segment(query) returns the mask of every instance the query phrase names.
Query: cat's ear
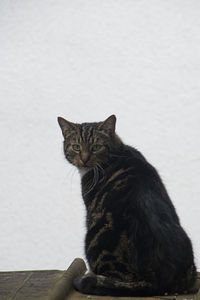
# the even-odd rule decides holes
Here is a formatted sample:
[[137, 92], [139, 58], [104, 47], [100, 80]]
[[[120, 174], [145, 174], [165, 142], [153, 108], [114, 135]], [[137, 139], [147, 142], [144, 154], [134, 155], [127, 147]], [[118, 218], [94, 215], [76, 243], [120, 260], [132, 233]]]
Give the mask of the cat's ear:
[[68, 121], [61, 117], [58, 117], [57, 119], [62, 131], [64, 137], [65, 137], [67, 132], [76, 130], [77, 126], [77, 125], [73, 123]]
[[108, 131], [109, 133], [114, 134], [115, 131], [116, 117], [115, 115], [112, 115], [109, 117], [104, 121], [100, 124], [99, 129], [102, 130]]

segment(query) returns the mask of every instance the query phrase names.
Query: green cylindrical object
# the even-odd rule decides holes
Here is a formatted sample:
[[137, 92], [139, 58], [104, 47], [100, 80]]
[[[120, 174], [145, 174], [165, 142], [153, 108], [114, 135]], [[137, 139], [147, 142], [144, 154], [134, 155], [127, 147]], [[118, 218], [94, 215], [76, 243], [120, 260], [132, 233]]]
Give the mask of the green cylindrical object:
[[49, 294], [48, 300], [64, 300], [65, 298], [69, 293], [73, 287], [73, 280], [80, 275], [84, 274], [87, 268], [86, 267], [84, 260], [80, 258], [76, 258], [69, 267], [63, 274], [61, 278], [59, 278], [52, 289]]

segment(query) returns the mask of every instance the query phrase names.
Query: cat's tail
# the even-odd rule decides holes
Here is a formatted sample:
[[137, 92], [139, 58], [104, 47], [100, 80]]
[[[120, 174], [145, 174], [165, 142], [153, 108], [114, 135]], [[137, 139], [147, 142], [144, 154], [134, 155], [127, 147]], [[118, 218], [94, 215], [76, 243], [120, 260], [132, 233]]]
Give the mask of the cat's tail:
[[153, 287], [151, 283], [145, 281], [129, 282], [125, 282], [100, 275], [96, 275], [92, 273], [88, 273], [88, 274], [81, 276], [77, 277], [74, 281], [74, 287], [80, 292], [86, 294], [104, 295], [115, 296], [150, 296], [155, 294], [155, 287]]

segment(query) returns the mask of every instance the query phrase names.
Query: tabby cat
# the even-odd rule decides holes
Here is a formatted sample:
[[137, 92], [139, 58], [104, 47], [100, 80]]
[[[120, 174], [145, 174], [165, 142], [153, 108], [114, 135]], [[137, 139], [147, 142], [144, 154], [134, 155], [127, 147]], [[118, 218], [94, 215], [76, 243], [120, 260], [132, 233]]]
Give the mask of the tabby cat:
[[146, 296], [179, 293], [186, 293], [193, 285], [196, 278], [196, 270], [191, 242], [181, 225], [174, 207], [157, 171], [144, 157], [141, 153], [134, 148], [124, 144], [115, 132], [116, 117], [113, 115], [102, 122], [76, 124], [59, 117], [58, 121], [64, 137], [64, 152], [67, 160], [79, 169], [82, 179], [82, 195], [87, 210], [85, 248], [86, 257], [90, 268], [90, 272], [75, 279], [74, 284], [75, 288], [82, 293], [102, 295], [125, 296]]

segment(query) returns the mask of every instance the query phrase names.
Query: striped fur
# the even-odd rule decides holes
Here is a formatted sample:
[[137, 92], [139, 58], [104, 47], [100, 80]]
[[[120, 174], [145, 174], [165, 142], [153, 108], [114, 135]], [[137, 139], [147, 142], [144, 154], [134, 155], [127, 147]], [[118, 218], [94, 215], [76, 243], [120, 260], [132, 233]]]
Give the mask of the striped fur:
[[58, 120], [64, 136], [64, 150], [67, 160], [81, 170], [82, 178], [82, 193], [87, 212], [86, 224], [87, 230], [85, 241], [85, 251], [91, 272], [76, 279], [74, 283], [77, 290], [84, 293], [102, 295], [127, 296], [143, 296], [158, 295], [166, 293], [182, 293], [191, 288], [196, 278], [196, 273], [191, 242], [180, 224], [178, 216], [166, 190], [155, 168], [149, 164], [140, 152], [133, 148], [123, 144], [115, 132], [115, 116], [111, 116], [103, 122], [75, 124], [60, 118]]

